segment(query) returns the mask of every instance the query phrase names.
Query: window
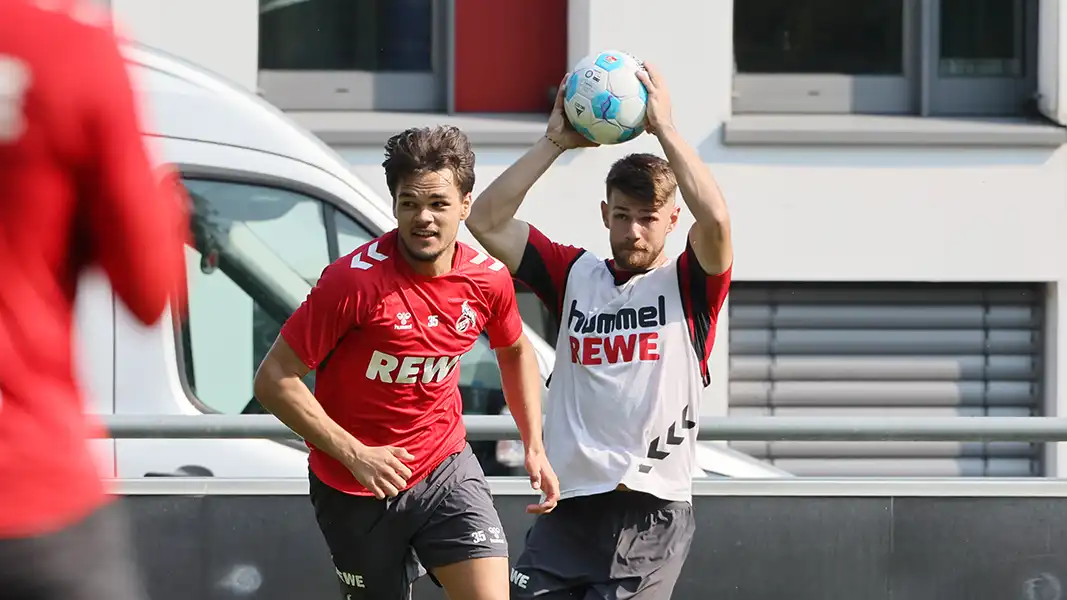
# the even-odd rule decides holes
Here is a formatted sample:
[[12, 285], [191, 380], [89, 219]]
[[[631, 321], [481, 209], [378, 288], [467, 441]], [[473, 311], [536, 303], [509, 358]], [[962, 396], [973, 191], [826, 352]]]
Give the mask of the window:
[[1031, 105], [1037, 89], [1037, 0], [938, 0], [938, 9], [931, 17], [932, 47], [938, 49], [930, 67], [929, 103], [931, 114], [1008, 115], [1024, 113]]
[[1008, 116], [1024, 114], [1036, 87], [1037, 0], [869, 0], [861, 3], [848, 0], [749, 0], [734, 2], [735, 113], [838, 113]]
[[370, 241], [373, 237], [361, 226], [352, 219], [342, 213], [338, 213], [336, 221], [338, 256], [344, 256], [351, 252], [356, 248]]
[[260, 0], [259, 35], [260, 87], [268, 100], [284, 109], [413, 110], [435, 110], [444, 108], [445, 33], [442, 3], [431, 0]]
[[252, 256], [272, 255], [283, 261], [294, 272], [310, 283], [316, 281], [324, 267], [330, 260], [324, 216], [324, 204], [317, 200], [301, 194], [277, 188], [231, 182], [203, 180], [185, 180], [185, 186], [194, 204], [198, 224], [215, 245], [229, 244], [243, 255]]
[[[327, 264], [372, 239], [372, 234], [352, 218], [316, 198], [293, 191], [261, 185], [185, 177], [184, 184], [193, 205], [193, 246], [185, 248], [189, 305], [180, 336], [185, 382], [203, 410], [226, 414], [263, 413], [263, 409], [253, 397], [254, 372], [278, 335], [282, 324], [301, 303]], [[464, 414], [500, 414], [505, 405], [497, 360], [484, 334], [461, 360], [460, 383]], [[496, 442], [474, 442], [473, 447], [487, 473], [503, 474], [511, 467], [498, 461]], [[314, 370], [304, 380], [314, 390]]]
[[[251, 395], [254, 371], [276, 338], [282, 324], [305, 297], [329, 259], [324, 204], [313, 198], [286, 190], [257, 185], [211, 180], [186, 179], [184, 183], [195, 210], [192, 222], [194, 247], [185, 249], [190, 308], [182, 330], [185, 378], [191, 392], [209, 411], [232, 414], [262, 411]], [[313, 386], [313, 372], [306, 381]]]

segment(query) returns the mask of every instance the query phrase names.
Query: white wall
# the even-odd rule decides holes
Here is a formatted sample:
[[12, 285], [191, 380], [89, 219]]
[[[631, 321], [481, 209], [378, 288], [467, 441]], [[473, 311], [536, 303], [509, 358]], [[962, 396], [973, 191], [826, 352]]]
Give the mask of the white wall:
[[249, 90], [256, 90], [258, 75], [258, 0], [109, 0], [116, 22], [123, 34], [141, 43], [161, 49], [221, 74]]

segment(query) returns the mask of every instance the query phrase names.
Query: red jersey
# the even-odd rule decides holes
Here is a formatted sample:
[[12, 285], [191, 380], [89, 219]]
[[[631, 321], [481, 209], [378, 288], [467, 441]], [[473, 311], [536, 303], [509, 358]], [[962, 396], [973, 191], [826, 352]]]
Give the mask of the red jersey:
[[[413, 456], [408, 487], [413, 486], [448, 456], [463, 449], [466, 439], [458, 381], [461, 357], [471, 349], [484, 329], [493, 348], [512, 345], [521, 337], [522, 325], [511, 277], [502, 263], [457, 241], [451, 271], [432, 278], [415, 272], [397, 249], [397, 233], [395, 229], [328, 266], [308, 296], [283, 327], [280, 334], [309, 368], [317, 369], [315, 396], [332, 419], [366, 445], [403, 447]], [[310, 468], [326, 485], [356, 495], [371, 495], [340, 462], [311, 445]]]
[[147, 325], [159, 318], [185, 270], [181, 236], [187, 219], [171, 194], [164, 194], [145, 154], [127, 74], [111, 30], [101, 26], [105, 15], [84, 2], [50, 2], [47, 10], [25, 0], [0, 0], [0, 270], [3, 280], [0, 284], [0, 537], [43, 534], [71, 524], [106, 502], [106, 494], [86, 440], [96, 423], [86, 417], [72, 354], [73, 307], [79, 273], [87, 266], [102, 266], [120, 299]]

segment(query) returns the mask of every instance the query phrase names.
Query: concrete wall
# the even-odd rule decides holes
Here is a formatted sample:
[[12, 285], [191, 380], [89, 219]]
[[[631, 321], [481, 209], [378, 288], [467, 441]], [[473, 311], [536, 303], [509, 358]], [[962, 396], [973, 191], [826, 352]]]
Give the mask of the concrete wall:
[[[671, 597], [676, 600], [856, 599], [875, 600], [1060, 600], [1067, 571], [1064, 520], [1067, 510], [1061, 482], [881, 481], [830, 483], [792, 480], [759, 482], [705, 481], [694, 489], [695, 538]], [[178, 478], [132, 481], [122, 499], [133, 523], [134, 541], [147, 590], [154, 600], [198, 598], [281, 600], [335, 597], [338, 580], [306, 493], [293, 489], [307, 483], [265, 480], [207, 482]], [[534, 519], [524, 509], [536, 497], [520, 489], [529, 483], [515, 477], [510, 493], [499, 493], [506, 479], [491, 482], [513, 566], [523, 549], [525, 534]], [[442, 600], [446, 595], [426, 577], [414, 584], [414, 600]], [[354, 564], [343, 572], [368, 578], [378, 574]], [[270, 489], [262, 495], [248, 489]]]
[[123, 34], [137, 41], [166, 51], [216, 72], [252, 91], [256, 89], [258, 74], [258, 0], [109, 0], [114, 16]]

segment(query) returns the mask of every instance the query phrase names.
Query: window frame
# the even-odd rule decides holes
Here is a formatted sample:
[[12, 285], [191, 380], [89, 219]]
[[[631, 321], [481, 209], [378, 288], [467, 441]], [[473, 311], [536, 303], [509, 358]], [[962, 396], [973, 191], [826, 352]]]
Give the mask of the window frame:
[[260, 95], [282, 110], [416, 111], [421, 112], [442, 112], [449, 108], [454, 68], [454, 0], [432, 0], [431, 72], [377, 72], [350, 70], [278, 70], [257, 68]]
[[924, 103], [930, 115], [979, 116], [1009, 115], [1020, 114], [1020, 108], [1026, 100], [1037, 92], [1038, 78], [1037, 60], [1039, 48], [1039, 25], [1038, 20], [1039, 6], [1037, 0], [1014, 0], [1016, 12], [1022, 12], [1019, 34], [1021, 39], [1016, 40], [1022, 59], [1021, 75], [1012, 77], [977, 76], [945, 77], [940, 74], [940, 46], [941, 0], [926, 0], [923, 21], [925, 26], [924, 37], [928, 40], [925, 46], [929, 51], [923, 54], [925, 78], [923, 88]]
[[[383, 234], [378, 227], [359, 214], [355, 214], [340, 198], [325, 190], [302, 182], [279, 176], [242, 170], [177, 162], [174, 166], [183, 185], [186, 179], [192, 179], [242, 185], [252, 185], [277, 189], [302, 195], [322, 203], [323, 207], [322, 217], [324, 221], [330, 262], [339, 258], [334, 214], [340, 212], [368, 231], [374, 238]], [[188, 377], [191, 346], [188, 330], [183, 321], [175, 315], [172, 321], [177, 348], [175, 353], [180, 384], [191, 406], [203, 414], [224, 414], [208, 405], [197, 396]], [[273, 441], [307, 452], [307, 448], [303, 441], [283, 439]], [[244, 290], [245, 286], [234, 280]], [[247, 400], [253, 401], [254, 396]]]
[[182, 179], [186, 178], [249, 185], [255, 185], [274, 188], [303, 195], [322, 202], [324, 206], [323, 218], [326, 222], [327, 235], [332, 237], [328, 241], [330, 260], [335, 260], [340, 257], [336, 237], [336, 225], [331, 218], [334, 212], [340, 212], [371, 233], [373, 238], [386, 233], [359, 212], [353, 210], [344, 200], [332, 193], [315, 186], [303, 182], [280, 176], [246, 170], [186, 163], [175, 163], [174, 167]]
[[1016, 0], [1024, 14], [1022, 25], [1023, 72], [1021, 77], [941, 77], [939, 71], [940, 34], [939, 30], [941, 0], [901, 0], [903, 4], [903, 76], [812, 74], [751, 74], [738, 72], [735, 58], [732, 88], [732, 114], [752, 114], [894, 115], [1007, 117], [1024, 115], [1024, 103], [1037, 92], [1038, 0]]
[[853, 114], [859, 113], [907, 114], [912, 112], [917, 100], [915, 82], [919, 74], [919, 54], [916, 49], [920, 34], [919, 5], [923, 0], [902, 0], [902, 59], [903, 73], [899, 75], [845, 75], [826, 73], [804, 74], [751, 74], [738, 72], [735, 58], [733, 82], [733, 113], [738, 114]]

